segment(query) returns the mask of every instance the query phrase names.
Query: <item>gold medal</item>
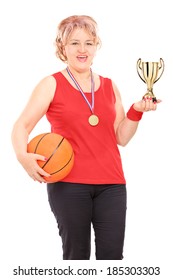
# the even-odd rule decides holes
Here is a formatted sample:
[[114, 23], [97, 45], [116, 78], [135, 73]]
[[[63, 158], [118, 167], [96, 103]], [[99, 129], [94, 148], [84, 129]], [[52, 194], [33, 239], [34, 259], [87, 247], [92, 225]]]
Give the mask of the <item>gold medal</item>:
[[96, 115], [92, 114], [89, 118], [88, 121], [91, 126], [95, 126], [99, 123], [99, 119]]

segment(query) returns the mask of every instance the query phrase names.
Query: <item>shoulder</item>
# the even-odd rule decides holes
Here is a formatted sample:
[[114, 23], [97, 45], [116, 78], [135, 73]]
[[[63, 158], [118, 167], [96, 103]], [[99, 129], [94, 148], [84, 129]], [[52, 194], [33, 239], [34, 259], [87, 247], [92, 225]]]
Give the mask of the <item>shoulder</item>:
[[109, 84], [109, 87], [110, 85], [113, 89], [115, 96], [118, 97], [120, 96], [120, 93], [117, 85], [113, 80], [112, 78], [108, 77], [106, 77], [100, 76], [100, 79], [105, 83]]
[[103, 76], [104, 75], [95, 74], [96, 79], [99, 79], [103, 82], [110, 85], [111, 86], [115, 89], [118, 89], [114, 81], [109, 77]]
[[39, 97], [40, 95], [41, 99], [44, 95], [44, 99], [50, 102], [53, 98], [56, 87], [56, 81], [52, 74], [41, 79], [36, 86], [33, 91], [32, 96]]
[[116, 94], [120, 94], [118, 87], [114, 81], [112, 80], [111, 79], [112, 86], [115, 93]]
[[121, 100], [121, 97], [120, 92], [116, 83], [110, 78], [108, 78], [109, 82], [110, 82], [113, 89], [114, 94], [116, 99], [116, 101]]
[[54, 73], [49, 75], [49, 76], [44, 77], [40, 82], [40, 84], [46, 86], [55, 87], [58, 80], [59, 79], [62, 77], [62, 72], [59, 71], [59, 72]]
[[50, 76], [47, 76], [41, 79], [37, 86], [43, 87], [47, 86], [45, 87], [51, 87], [55, 86], [56, 83], [55, 78], [53, 75], [48, 75]]

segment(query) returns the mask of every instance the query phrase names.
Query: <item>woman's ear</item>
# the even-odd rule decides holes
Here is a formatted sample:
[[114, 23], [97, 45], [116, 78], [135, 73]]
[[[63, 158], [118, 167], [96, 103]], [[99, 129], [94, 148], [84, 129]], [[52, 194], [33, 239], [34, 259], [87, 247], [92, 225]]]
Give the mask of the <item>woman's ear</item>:
[[66, 57], [66, 54], [65, 47], [66, 46], [62, 45], [62, 51], [64, 56]]

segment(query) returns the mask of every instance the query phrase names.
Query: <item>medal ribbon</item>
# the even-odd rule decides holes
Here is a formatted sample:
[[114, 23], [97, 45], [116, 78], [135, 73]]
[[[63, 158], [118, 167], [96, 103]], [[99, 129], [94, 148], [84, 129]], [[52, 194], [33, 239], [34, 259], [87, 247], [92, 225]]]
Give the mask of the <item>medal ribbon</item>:
[[80, 92], [88, 105], [92, 113], [93, 113], [94, 107], [94, 83], [92, 71], [90, 68], [91, 74], [91, 95], [92, 99], [91, 104], [89, 102], [83, 91], [78, 83], [70, 71], [68, 67], [66, 68], [67, 72], [73, 81]]

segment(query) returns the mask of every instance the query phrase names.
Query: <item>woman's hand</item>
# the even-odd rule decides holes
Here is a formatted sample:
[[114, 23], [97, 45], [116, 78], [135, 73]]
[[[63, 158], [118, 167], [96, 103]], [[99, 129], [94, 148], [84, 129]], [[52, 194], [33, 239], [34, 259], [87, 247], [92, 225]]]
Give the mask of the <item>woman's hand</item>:
[[47, 159], [43, 156], [38, 154], [31, 153], [27, 153], [23, 155], [21, 155], [19, 160], [23, 167], [31, 178], [35, 181], [37, 181], [41, 183], [44, 182], [45, 184], [46, 180], [42, 177], [50, 177], [50, 174], [49, 174], [42, 169], [38, 164], [37, 161], [42, 161], [46, 162]]
[[136, 103], [135, 102], [133, 106], [135, 110], [140, 112], [155, 111], [157, 108], [157, 104], [161, 102], [161, 101], [159, 98], [158, 100], [153, 102], [152, 98], [145, 98], [140, 101]]

